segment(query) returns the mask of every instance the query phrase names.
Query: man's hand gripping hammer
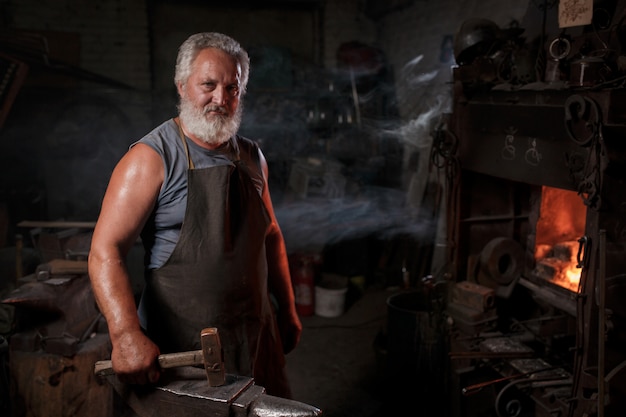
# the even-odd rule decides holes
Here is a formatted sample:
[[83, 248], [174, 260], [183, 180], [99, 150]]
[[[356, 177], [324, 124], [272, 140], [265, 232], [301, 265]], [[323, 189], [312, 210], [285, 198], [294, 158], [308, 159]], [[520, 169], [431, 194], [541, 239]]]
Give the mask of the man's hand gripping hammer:
[[[217, 328], [206, 328], [201, 331], [201, 350], [173, 353], [162, 354], [158, 356], [158, 362], [161, 368], [164, 369], [186, 366], [196, 366], [203, 365], [205, 369], [208, 380], [210, 386], [220, 386], [225, 384], [225, 374], [221, 344]], [[95, 376], [105, 376], [114, 374], [111, 361], [109, 359], [95, 362], [94, 370]]]

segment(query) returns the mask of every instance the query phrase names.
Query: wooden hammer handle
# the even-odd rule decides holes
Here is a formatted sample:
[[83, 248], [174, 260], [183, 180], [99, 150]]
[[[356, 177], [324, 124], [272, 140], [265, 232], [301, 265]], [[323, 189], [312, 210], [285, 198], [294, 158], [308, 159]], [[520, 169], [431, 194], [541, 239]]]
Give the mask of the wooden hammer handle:
[[[192, 351], [162, 354], [157, 357], [160, 368], [165, 369], [186, 366], [191, 366], [204, 365], [203, 350]], [[102, 376], [113, 375], [114, 373], [111, 360], [102, 360], [96, 362], [94, 366], [94, 372], [96, 376]]]

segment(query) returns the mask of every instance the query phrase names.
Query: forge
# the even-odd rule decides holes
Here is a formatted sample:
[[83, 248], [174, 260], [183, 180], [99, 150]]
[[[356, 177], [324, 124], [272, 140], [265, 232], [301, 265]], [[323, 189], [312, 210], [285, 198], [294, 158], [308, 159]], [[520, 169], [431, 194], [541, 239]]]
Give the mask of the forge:
[[[434, 151], [447, 178], [447, 258], [449, 265], [444, 277], [448, 286], [446, 308], [450, 387], [454, 416], [478, 416], [495, 410], [497, 416], [620, 416], [625, 414], [626, 352], [624, 299], [626, 287], [625, 224], [626, 196], [624, 184], [626, 113], [623, 89], [545, 88], [546, 84], [518, 88], [482, 88], [466, 83], [465, 67], [458, 67], [454, 76], [454, 105], [441, 131], [435, 137]], [[469, 294], [491, 294], [494, 303], [468, 305]]]

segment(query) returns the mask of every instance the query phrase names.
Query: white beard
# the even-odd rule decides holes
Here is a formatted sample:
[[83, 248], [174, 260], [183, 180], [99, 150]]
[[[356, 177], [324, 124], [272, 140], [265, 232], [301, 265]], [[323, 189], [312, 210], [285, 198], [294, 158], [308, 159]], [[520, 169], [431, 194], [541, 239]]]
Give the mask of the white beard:
[[218, 146], [228, 141], [238, 130], [241, 122], [242, 114], [242, 106], [240, 102], [235, 112], [232, 116], [226, 116], [211, 114], [207, 113], [211, 111], [220, 111], [226, 110], [222, 107], [218, 106], [206, 106], [200, 110], [189, 100], [181, 98], [179, 106], [179, 116], [186, 129], [189, 134], [194, 136], [206, 143], [213, 146]]

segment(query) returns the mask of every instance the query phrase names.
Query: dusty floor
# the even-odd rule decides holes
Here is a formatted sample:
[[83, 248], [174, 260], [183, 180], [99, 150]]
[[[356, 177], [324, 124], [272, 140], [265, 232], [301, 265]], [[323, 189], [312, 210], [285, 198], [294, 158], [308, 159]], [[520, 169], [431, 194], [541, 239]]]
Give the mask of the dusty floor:
[[299, 346], [287, 356], [287, 363], [294, 399], [313, 405], [323, 410], [325, 416], [333, 417], [352, 416], [374, 416], [382, 404], [379, 375], [382, 371], [384, 358], [376, 352], [375, 341], [386, 320], [386, 298], [391, 294], [384, 290], [368, 291], [340, 316], [335, 318], [327, 318], [314, 315], [302, 317], [303, 331]]
[[387, 360], [385, 346], [380, 341], [381, 334], [386, 334], [387, 318], [387, 299], [399, 290], [378, 289], [367, 291], [351, 305], [343, 315], [335, 318], [326, 318], [313, 315], [301, 318], [303, 323], [303, 332], [300, 345], [287, 358], [288, 371], [295, 399], [315, 406], [321, 409], [325, 417], [413, 416], [444, 415], [440, 413], [424, 413], [426, 407], [418, 406], [410, 394], [389, 394], [390, 382], [387, 378], [386, 365]]

